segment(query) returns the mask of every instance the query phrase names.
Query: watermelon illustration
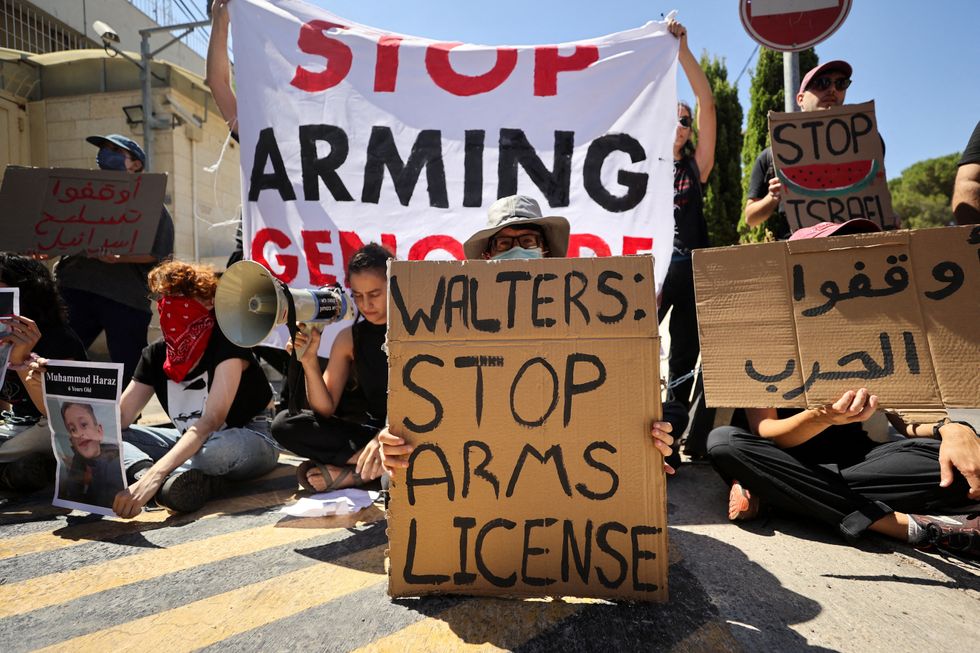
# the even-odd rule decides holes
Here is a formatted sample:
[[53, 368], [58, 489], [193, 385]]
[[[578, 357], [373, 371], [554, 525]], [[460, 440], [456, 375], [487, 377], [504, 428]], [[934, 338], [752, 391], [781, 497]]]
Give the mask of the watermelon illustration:
[[876, 159], [835, 164], [814, 164], [783, 167], [777, 171], [777, 175], [782, 183], [790, 190], [798, 195], [814, 197], [827, 197], [855, 193], [870, 185], [878, 174], [879, 166]]

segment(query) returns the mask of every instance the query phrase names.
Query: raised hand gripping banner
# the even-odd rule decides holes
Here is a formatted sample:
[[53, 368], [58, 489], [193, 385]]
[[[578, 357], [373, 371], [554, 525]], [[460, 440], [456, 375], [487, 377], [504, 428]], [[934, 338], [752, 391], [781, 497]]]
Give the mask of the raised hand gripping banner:
[[238, 0], [231, 5], [243, 177], [244, 232], [248, 254], [292, 286], [310, 286], [342, 281], [348, 257], [365, 242], [382, 242], [404, 260], [463, 258], [462, 242], [486, 223], [487, 207], [499, 197], [520, 193], [536, 197], [546, 215], [567, 216], [573, 229], [568, 256], [602, 256], [654, 252], [659, 287], [669, 264], [673, 233], [672, 148], [676, 119], [676, 60], [678, 44], [661, 23], [576, 43], [529, 46], [479, 46], [390, 33], [342, 19], [320, 8], [293, 1]]

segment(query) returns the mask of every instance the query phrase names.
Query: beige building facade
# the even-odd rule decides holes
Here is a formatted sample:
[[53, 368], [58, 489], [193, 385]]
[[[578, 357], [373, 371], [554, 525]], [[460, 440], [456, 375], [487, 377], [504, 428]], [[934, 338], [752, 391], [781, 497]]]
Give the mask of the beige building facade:
[[[142, 112], [132, 109], [141, 103], [139, 67], [120, 56], [111, 57], [102, 50], [90, 49], [34, 54], [0, 48], [0, 170], [8, 164], [43, 167], [95, 168], [96, 148], [84, 141], [88, 135], [118, 133], [143, 144]], [[164, 118], [168, 126], [153, 131], [153, 171], [168, 174], [166, 204], [175, 220], [175, 257], [181, 260], [211, 262], [221, 268], [233, 249], [241, 201], [239, 146], [228, 138], [228, 131], [201, 76], [169, 63], [154, 61], [152, 99], [155, 116]], [[207, 171], [222, 157], [215, 171]]]

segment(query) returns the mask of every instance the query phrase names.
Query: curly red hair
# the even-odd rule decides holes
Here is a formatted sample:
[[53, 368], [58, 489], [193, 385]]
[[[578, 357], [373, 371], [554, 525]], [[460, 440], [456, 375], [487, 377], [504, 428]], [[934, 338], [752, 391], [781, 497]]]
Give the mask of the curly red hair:
[[193, 264], [179, 261], [167, 261], [155, 267], [149, 272], [148, 279], [150, 290], [154, 293], [161, 295], [190, 297], [200, 300], [208, 301], [214, 299], [218, 278], [212, 265]]

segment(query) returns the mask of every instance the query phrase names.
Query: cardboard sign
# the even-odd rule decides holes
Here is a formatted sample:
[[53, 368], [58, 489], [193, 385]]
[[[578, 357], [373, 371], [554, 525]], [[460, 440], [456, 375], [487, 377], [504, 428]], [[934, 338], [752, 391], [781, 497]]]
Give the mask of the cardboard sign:
[[[678, 40], [658, 21], [627, 31], [571, 43], [487, 46], [394, 33], [351, 21], [312, 4], [294, 0], [236, 0], [229, 6], [235, 51], [243, 185], [243, 225], [247, 256], [265, 265], [284, 282], [298, 288], [344, 282], [344, 271], [352, 253], [368, 241], [383, 243], [404, 260], [464, 259], [462, 242], [486, 224], [487, 209], [497, 198], [520, 193], [536, 198], [545, 214], [565, 216], [573, 226], [568, 255], [584, 257], [654, 253], [660, 282], [667, 273], [673, 239], [673, 158]], [[509, 22], [515, 17], [502, 13], [499, 20]]]
[[123, 447], [120, 424], [119, 402], [123, 371], [123, 364], [51, 360], [46, 365], [42, 383], [57, 470], [53, 505], [81, 510], [114, 517], [112, 506], [115, 496], [127, 486], [122, 456]]
[[879, 396], [882, 407], [900, 409], [933, 409], [980, 406], [980, 386], [975, 379], [980, 362], [980, 226], [967, 226], [855, 235], [701, 250], [694, 253], [694, 272], [706, 399], [709, 406], [758, 407], [813, 406], [835, 401], [847, 390], [865, 387]]
[[391, 262], [389, 270], [389, 422], [391, 430], [415, 445], [409, 468], [394, 476], [389, 507], [390, 571], [389, 594], [399, 597], [441, 593], [502, 596], [581, 596], [660, 601], [667, 600], [666, 503], [662, 457], [653, 446], [649, 427], [660, 416], [659, 353], [652, 259], [648, 257], [447, 262]]
[[55, 256], [73, 254], [103, 255], [108, 254], [133, 255], [150, 254], [162, 210], [167, 176], [159, 173], [136, 174], [114, 171], [8, 166], [5, 171], [0, 196], [0, 206], [3, 212], [4, 249], [8, 251]]
[[769, 127], [774, 166], [783, 186], [781, 204], [792, 231], [821, 222], [841, 223], [854, 218], [866, 218], [886, 229], [898, 227], [898, 219], [893, 210], [885, 174], [883, 144], [877, 130], [874, 105], [872, 101], [862, 104], [846, 105], [813, 112], [769, 113]]

